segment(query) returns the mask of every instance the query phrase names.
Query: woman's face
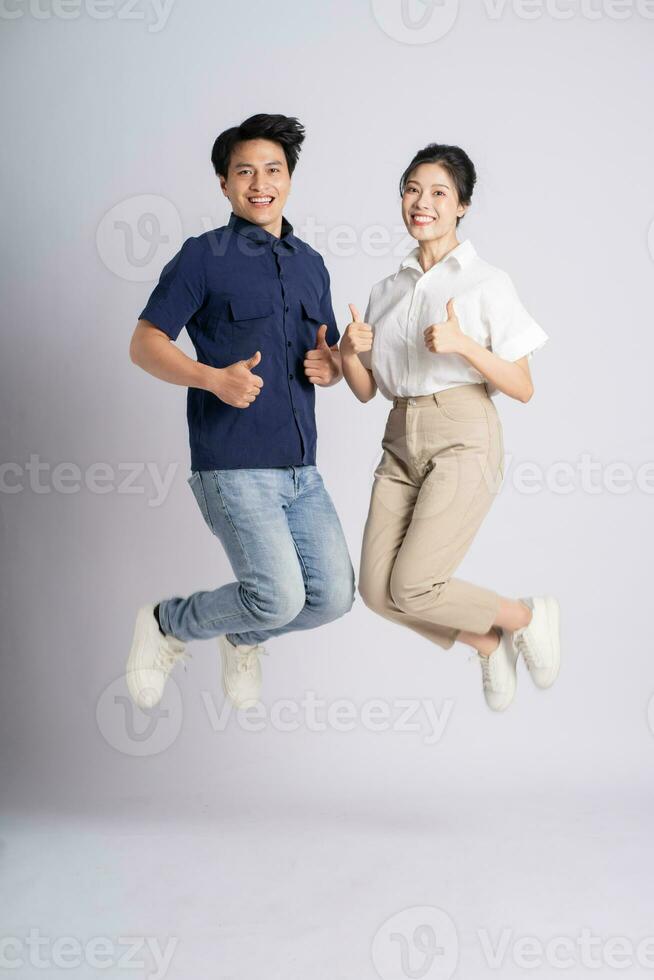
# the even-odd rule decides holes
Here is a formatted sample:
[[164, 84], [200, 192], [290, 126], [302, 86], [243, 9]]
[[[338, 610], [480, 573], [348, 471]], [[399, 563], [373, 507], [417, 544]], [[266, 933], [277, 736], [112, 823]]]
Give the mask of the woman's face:
[[465, 214], [467, 207], [460, 204], [454, 183], [448, 171], [438, 163], [421, 163], [412, 172], [407, 182], [402, 199], [402, 215], [409, 234], [419, 242], [447, 237], [455, 232], [457, 219]]

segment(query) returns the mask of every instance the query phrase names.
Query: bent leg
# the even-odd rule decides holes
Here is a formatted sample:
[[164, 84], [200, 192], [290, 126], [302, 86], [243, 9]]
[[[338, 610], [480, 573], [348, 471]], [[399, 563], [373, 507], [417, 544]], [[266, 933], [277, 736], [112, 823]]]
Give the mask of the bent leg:
[[[270, 634], [270, 630], [294, 620], [305, 601], [302, 573], [286, 517], [286, 509], [292, 497], [291, 468], [245, 469], [195, 471], [188, 480], [204, 519], [212, 533], [221, 541], [237, 580], [211, 591], [199, 591], [185, 598], [176, 597], [160, 601], [159, 614], [163, 630], [182, 640], [203, 639], [225, 634], [231, 642], [263, 642]], [[242, 640], [244, 632], [255, 639]]]
[[477, 423], [458, 423], [459, 441], [436, 455], [419, 491], [412, 517], [393, 569], [390, 586], [392, 596], [399, 607], [425, 621], [473, 634], [487, 634], [495, 623], [502, 599], [496, 591], [452, 577], [467, 551], [494, 499], [500, 465], [501, 439], [496, 414], [486, 409], [486, 418]]
[[[278, 636], [291, 631], [312, 629], [338, 619], [351, 609], [354, 599], [355, 582], [354, 573], [342, 527], [336, 510], [315, 465], [296, 467], [296, 494], [286, 511], [288, 527], [293, 540], [303, 579], [305, 598], [304, 606], [293, 620], [268, 631], [268, 636]], [[238, 642], [247, 643], [259, 642], [253, 633], [242, 633]]]
[[396, 559], [410, 524], [420, 487], [413, 482], [401, 460], [385, 449], [382, 459], [376, 471], [369, 509], [363, 536], [359, 576], [359, 592], [366, 606], [386, 619], [407, 627], [445, 649], [449, 649], [455, 641], [457, 630], [429, 622], [398, 605], [391, 592], [391, 578]]

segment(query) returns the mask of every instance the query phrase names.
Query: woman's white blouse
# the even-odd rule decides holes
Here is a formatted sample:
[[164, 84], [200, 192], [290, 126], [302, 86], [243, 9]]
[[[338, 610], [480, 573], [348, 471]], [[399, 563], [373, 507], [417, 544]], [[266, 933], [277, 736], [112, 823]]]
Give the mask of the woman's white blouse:
[[505, 360], [514, 361], [541, 348], [550, 338], [523, 306], [509, 276], [480, 258], [469, 240], [465, 240], [428, 271], [423, 271], [418, 259], [418, 246], [403, 260], [398, 270], [373, 286], [364, 319], [373, 329], [373, 350], [358, 355], [363, 364], [372, 371], [379, 390], [387, 399], [424, 395], [465, 383], [486, 382], [490, 395], [498, 394], [498, 389], [459, 354], [437, 354], [428, 350], [424, 341], [424, 330], [431, 325], [447, 320], [447, 302], [454, 298], [454, 309], [463, 332]]

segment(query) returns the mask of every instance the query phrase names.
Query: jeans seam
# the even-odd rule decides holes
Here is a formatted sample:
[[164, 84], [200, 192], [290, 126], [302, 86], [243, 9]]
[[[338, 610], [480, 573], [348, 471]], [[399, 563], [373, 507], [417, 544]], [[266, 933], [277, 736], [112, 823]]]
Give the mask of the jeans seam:
[[[222, 625], [229, 620], [237, 618], [242, 616], [241, 611], [233, 613], [207, 620], [202, 620], [201, 623], [202, 627], [208, 626], [212, 626], [218, 623]], [[246, 630], [238, 632], [249, 632], [252, 630]]]
[[[249, 555], [228, 508], [217, 477], [216, 470], [211, 470], [214, 484], [227, 520], [232, 529], [244, 556], [246, 560], [248, 571], [254, 582], [256, 592], [260, 591], [259, 581], [255, 570]], [[241, 583], [241, 577], [237, 576], [239, 583]]]
[[[305, 593], [305, 605], [311, 593], [311, 588], [312, 580], [297, 542], [294, 534], [289, 524], [288, 529], [293, 542], [294, 546], [303, 575], [303, 581]], [[289, 506], [289, 511], [298, 499], [297, 495]], [[319, 480], [315, 480], [312, 485], [316, 484]], [[318, 474], [317, 467], [314, 468]], [[323, 482], [323, 488], [326, 490]]]
[[200, 505], [200, 508], [213, 534], [216, 534], [216, 532], [210, 512], [202, 479], [202, 475], [200, 471], [195, 471], [198, 473], [199, 493], [200, 493], [202, 502], [204, 506]]

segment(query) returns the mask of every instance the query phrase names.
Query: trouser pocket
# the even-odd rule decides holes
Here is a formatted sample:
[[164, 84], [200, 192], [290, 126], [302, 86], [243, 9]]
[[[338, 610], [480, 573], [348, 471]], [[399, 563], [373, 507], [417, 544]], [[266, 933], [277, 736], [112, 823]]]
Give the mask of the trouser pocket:
[[201, 471], [196, 470], [191, 473], [190, 477], [187, 478], [187, 482], [190, 486], [205, 522], [213, 534], [216, 534], [210, 515], [203, 483]]

